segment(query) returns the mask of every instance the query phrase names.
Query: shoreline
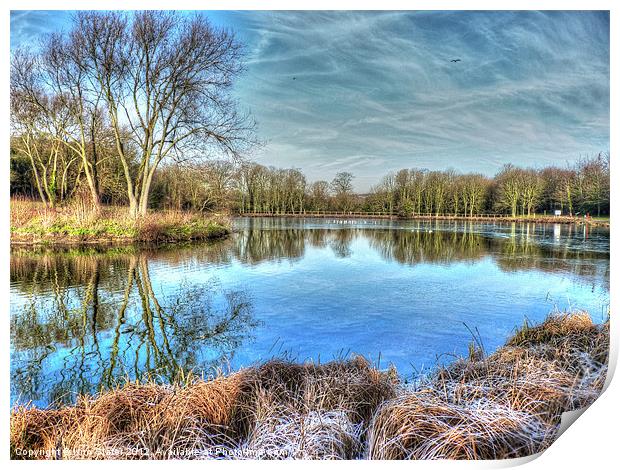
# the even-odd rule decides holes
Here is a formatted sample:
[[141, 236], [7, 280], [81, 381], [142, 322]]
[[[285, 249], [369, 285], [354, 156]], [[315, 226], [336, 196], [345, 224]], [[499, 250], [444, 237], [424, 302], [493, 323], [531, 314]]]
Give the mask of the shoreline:
[[10, 245], [25, 247], [49, 246], [54, 247], [89, 246], [114, 246], [148, 244], [162, 245], [198, 241], [216, 240], [225, 238], [233, 232], [230, 217], [243, 217], [339, 219], [372, 219], [406, 221], [416, 220], [459, 221], [506, 223], [576, 224], [597, 227], [610, 227], [609, 220], [585, 219], [573, 217], [545, 217], [539, 216], [527, 218], [491, 215], [469, 217], [423, 215], [407, 217], [377, 213], [350, 212], [344, 213], [312, 212], [289, 214], [255, 213], [233, 214], [212, 214], [167, 210], [152, 211], [138, 219], [129, 218], [126, 206], [103, 206], [98, 212], [79, 205], [69, 205], [51, 209], [36, 201], [12, 199], [10, 211]]
[[105, 237], [85, 238], [77, 236], [64, 236], [35, 239], [35, 236], [27, 236], [23, 238], [14, 238], [13, 233], [11, 233], [10, 247], [36, 248], [43, 247], [59, 248], [84, 247], [111, 247], [147, 245], [152, 246], [160, 246], [205, 241], [214, 241], [226, 239], [233, 231], [228, 227], [219, 225], [213, 228], [209, 234], [186, 237], [157, 237], [152, 239], [148, 239], [121, 237]]
[[610, 227], [610, 222], [607, 220], [585, 219], [576, 217], [552, 216], [515, 217], [507, 216], [470, 216], [426, 215], [412, 216], [406, 217], [395, 215], [390, 215], [355, 213], [327, 213], [323, 214], [311, 213], [289, 214], [253, 213], [234, 214], [235, 217], [261, 218], [261, 217], [272, 218], [308, 218], [323, 219], [327, 218], [342, 219], [367, 219], [403, 221], [422, 220], [461, 221], [484, 222], [517, 223], [565, 224], [586, 225], [596, 227]]
[[10, 210], [10, 246], [50, 246], [57, 247], [80, 246], [114, 246], [146, 244], [169, 244], [205, 240], [213, 240], [227, 237], [232, 231], [229, 216], [225, 214], [208, 214], [170, 210], [149, 211], [146, 215], [136, 219], [129, 216], [127, 208], [122, 206], [103, 206], [98, 210], [76, 204], [54, 208], [50, 208], [37, 201], [12, 199]]
[[499, 350], [487, 356], [472, 343], [469, 356], [444, 367], [438, 365], [432, 374], [413, 384], [403, 383], [395, 369], [378, 370], [361, 356], [325, 363], [297, 363], [276, 359], [207, 380], [191, 377], [175, 385], [130, 382], [95, 396], [81, 397], [74, 406], [44, 409], [20, 406], [11, 409], [11, 458], [157, 458], [432, 459], [501, 459], [521, 457], [540, 452], [553, 443], [563, 412], [588, 406], [600, 395], [606, 378], [609, 343], [609, 321], [598, 326], [586, 312], [550, 315], [540, 326], [523, 325]]

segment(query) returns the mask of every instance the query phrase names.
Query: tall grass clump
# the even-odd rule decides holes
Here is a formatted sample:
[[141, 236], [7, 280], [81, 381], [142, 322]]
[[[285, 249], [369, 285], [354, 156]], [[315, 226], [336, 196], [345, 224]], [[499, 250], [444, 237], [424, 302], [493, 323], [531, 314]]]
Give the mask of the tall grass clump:
[[20, 407], [13, 410], [11, 425], [11, 442], [12, 456], [21, 458], [23, 449], [29, 449], [33, 455], [54, 458], [65, 456], [72, 458], [172, 458], [181, 455], [186, 457], [253, 458], [311, 457], [318, 458], [352, 458], [360, 454], [362, 447], [360, 437], [375, 411], [382, 402], [394, 395], [394, 384], [387, 375], [373, 368], [362, 357], [347, 361], [338, 361], [325, 364], [297, 364], [276, 359], [260, 366], [210, 380], [192, 380], [188, 383], [171, 386], [132, 383], [102, 394], [98, 398], [81, 397], [75, 406], [52, 410]]
[[16, 458], [118, 458], [321, 459], [502, 459], [526, 456], [543, 450], [553, 442], [563, 412], [587, 406], [600, 395], [607, 369], [609, 322], [596, 326], [584, 312], [553, 316], [538, 326], [525, 325], [498, 351], [485, 357], [479, 350], [445, 367], [441, 367], [413, 386], [402, 383], [392, 371], [379, 371], [361, 356], [320, 364], [274, 360], [208, 380], [189, 378], [183, 383], [167, 385], [129, 383], [94, 397], [81, 397], [74, 406], [46, 409], [19, 406], [11, 412], [11, 457]]
[[551, 430], [535, 417], [527, 413], [513, 409], [508, 403], [485, 398], [469, 401], [451, 402], [432, 389], [403, 394], [383, 406], [375, 418], [369, 440], [369, 458], [376, 459], [502, 459], [533, 454], [543, 449]]
[[596, 326], [586, 313], [577, 313], [550, 315], [542, 324], [533, 327], [526, 324], [509, 339], [506, 345], [486, 358], [478, 355], [456, 361], [449, 366], [440, 368], [426, 381], [413, 390], [402, 390], [396, 399], [383, 404], [373, 422], [369, 442], [369, 457], [376, 459], [492, 459], [522, 457], [544, 450], [553, 440], [564, 412], [586, 407], [600, 395], [607, 369], [607, 353], [609, 345], [609, 322]]

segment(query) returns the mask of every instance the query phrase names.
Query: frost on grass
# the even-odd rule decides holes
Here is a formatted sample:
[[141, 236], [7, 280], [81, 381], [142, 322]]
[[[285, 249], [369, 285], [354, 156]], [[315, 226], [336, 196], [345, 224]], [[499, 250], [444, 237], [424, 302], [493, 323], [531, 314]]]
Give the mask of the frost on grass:
[[599, 396], [605, 382], [609, 344], [609, 322], [596, 326], [586, 313], [552, 315], [539, 326], [524, 325], [500, 350], [486, 357], [478, 352], [439, 369], [414, 387], [400, 384], [395, 373], [377, 370], [361, 357], [319, 364], [275, 360], [208, 381], [196, 380], [169, 386], [130, 383], [95, 397], [81, 397], [75, 406], [44, 410], [31, 407], [16, 407], [11, 414], [11, 457], [23, 458], [270, 459], [501, 459], [531, 455], [548, 447], [555, 437], [563, 412], [588, 406]]

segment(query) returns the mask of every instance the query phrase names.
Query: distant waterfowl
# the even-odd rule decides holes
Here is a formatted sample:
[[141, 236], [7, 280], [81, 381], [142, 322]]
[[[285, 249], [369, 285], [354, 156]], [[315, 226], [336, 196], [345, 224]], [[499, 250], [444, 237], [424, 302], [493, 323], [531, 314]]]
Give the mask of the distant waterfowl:
[[460, 62], [462, 60], [460, 59], [451, 59], [451, 62], [456, 63], [456, 62]]

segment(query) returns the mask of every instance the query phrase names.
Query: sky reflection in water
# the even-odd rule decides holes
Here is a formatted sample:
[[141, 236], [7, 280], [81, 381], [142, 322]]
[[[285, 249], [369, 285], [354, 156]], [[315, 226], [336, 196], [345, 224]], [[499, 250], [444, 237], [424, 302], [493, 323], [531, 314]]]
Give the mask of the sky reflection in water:
[[460, 222], [402, 222], [367, 220], [237, 219], [235, 235], [223, 242], [161, 249], [136, 249], [43, 251], [13, 250], [11, 258], [11, 402], [44, 406], [57, 401], [74, 402], [76, 393], [94, 392], [126, 378], [149, 377], [165, 383], [189, 371], [205, 374], [242, 367], [276, 356], [325, 361], [352, 353], [361, 353], [385, 368], [391, 362], [405, 377], [466, 352], [472, 330], [477, 330], [487, 352], [496, 349], [525, 318], [538, 323], [553, 309], [589, 309], [595, 321], [605, 320], [609, 298], [609, 230], [564, 225], [520, 224], [476, 224]]

